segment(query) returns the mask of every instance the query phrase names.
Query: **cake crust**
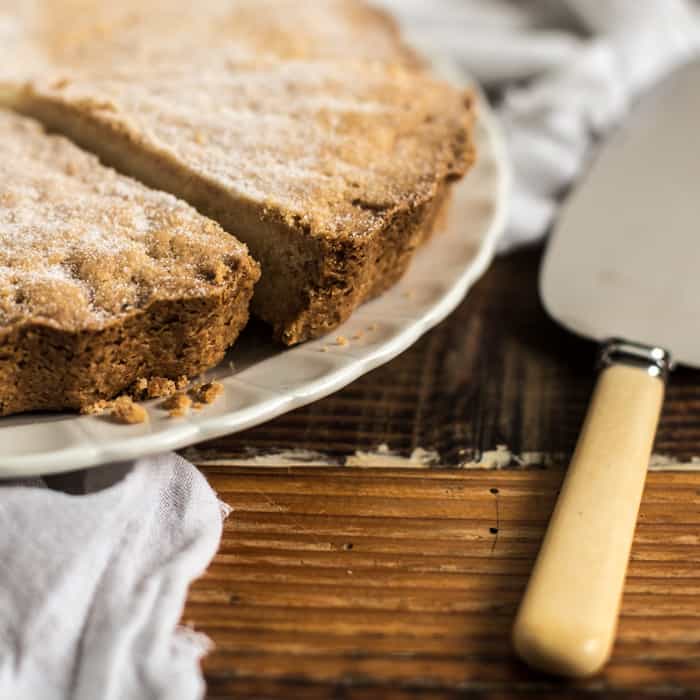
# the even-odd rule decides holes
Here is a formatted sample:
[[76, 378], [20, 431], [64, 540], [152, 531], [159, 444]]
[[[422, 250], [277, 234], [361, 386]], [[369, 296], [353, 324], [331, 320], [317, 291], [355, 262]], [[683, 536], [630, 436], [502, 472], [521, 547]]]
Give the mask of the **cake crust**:
[[183, 374], [193, 375], [217, 363], [247, 320], [248, 305], [259, 270], [241, 243], [172, 195], [152, 190], [105, 167], [62, 137], [48, 135], [31, 119], [0, 111], [0, 134], [5, 156], [0, 162], [0, 350], [0, 416], [30, 410], [77, 409], [103, 398], [110, 398], [142, 376], [178, 377]]

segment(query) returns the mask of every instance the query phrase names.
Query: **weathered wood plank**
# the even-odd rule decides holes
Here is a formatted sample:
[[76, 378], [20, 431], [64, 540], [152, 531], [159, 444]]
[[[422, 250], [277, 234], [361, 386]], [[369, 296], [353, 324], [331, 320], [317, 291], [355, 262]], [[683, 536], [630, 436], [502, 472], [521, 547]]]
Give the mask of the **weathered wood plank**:
[[[513, 657], [508, 640], [511, 623], [561, 480], [560, 470], [505, 471], [341, 469], [256, 470], [216, 468], [205, 472], [218, 493], [237, 510], [226, 523], [221, 551], [205, 576], [194, 584], [183, 620], [208, 633], [217, 647], [203, 662], [213, 697], [249, 692], [258, 682], [273, 688], [304, 688], [301, 697], [335, 697], [352, 689], [358, 698], [389, 697], [403, 687], [408, 697], [449, 697], [449, 692], [468, 689], [494, 697], [519, 697], [542, 687], [542, 676], [530, 672]], [[700, 693], [700, 473], [650, 474], [625, 593], [615, 658], [600, 678], [576, 685], [577, 692], [625, 693], [655, 687], [662, 693]], [[545, 689], [567, 688], [545, 678]]]
[[[226, 523], [220, 551], [206, 575], [193, 585], [183, 619], [212, 638], [217, 648], [203, 661], [210, 698], [271, 698], [369, 700], [446, 700], [464, 696], [484, 698], [577, 698], [700, 697], [700, 471], [656, 471], [649, 476], [634, 544], [614, 657], [604, 673], [592, 680], [571, 684], [530, 672], [512, 654], [507, 635], [552, 508], [590, 393], [595, 348], [566, 334], [545, 318], [534, 289], [539, 252], [526, 251], [499, 261], [455, 314], [409, 351], [334, 396], [242, 434], [212, 441], [189, 452], [223, 499], [236, 509]], [[700, 378], [683, 370], [673, 377], [656, 444], [655, 467], [699, 468], [691, 459], [700, 454]], [[377, 450], [384, 443], [404, 459]], [[486, 464], [508, 467], [497, 470], [473, 469]]]

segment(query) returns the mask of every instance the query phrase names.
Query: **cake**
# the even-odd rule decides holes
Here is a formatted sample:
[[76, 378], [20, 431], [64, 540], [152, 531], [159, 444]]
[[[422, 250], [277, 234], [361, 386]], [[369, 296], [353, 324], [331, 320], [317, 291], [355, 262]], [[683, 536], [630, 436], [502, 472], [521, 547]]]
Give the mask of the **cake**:
[[416, 248], [432, 234], [444, 214], [452, 186], [473, 163], [473, 95], [432, 78], [423, 62], [403, 42], [391, 18], [358, 0], [321, 0], [310, 4], [287, 0], [200, 0], [195, 11], [183, 0], [100, 2], [96, 0], [36, 0], [30, 4], [0, 0], [0, 103], [71, 139], [49, 136], [32, 120], [2, 112], [0, 134], [6, 156], [0, 168], [0, 415], [35, 409], [83, 408], [118, 394], [138, 378], [190, 376], [218, 362], [252, 312], [271, 325], [276, 338], [289, 345], [325, 334], [343, 322], [358, 305], [394, 284], [406, 269]]
[[218, 363], [247, 320], [249, 301], [260, 271], [242, 243], [188, 205], [169, 194], [150, 189], [106, 167], [62, 137], [49, 135], [34, 120], [0, 110], [0, 141], [4, 153], [0, 163], [0, 416], [30, 410], [77, 409], [115, 395], [141, 377], [194, 375]]
[[187, 201], [245, 242], [263, 270], [252, 303], [253, 312], [273, 327], [275, 336], [288, 345], [324, 334], [341, 324], [359, 304], [393, 284], [404, 272], [416, 247], [430, 235], [449, 194], [449, 185], [465, 173], [474, 157], [471, 133], [473, 114], [471, 95], [399, 64], [344, 60], [243, 60], [237, 50], [213, 50], [189, 56], [187, 63], [163, 61], [133, 73], [94, 79], [68, 72], [30, 84], [16, 106], [96, 154], [108, 164], [153, 187], [166, 190]]

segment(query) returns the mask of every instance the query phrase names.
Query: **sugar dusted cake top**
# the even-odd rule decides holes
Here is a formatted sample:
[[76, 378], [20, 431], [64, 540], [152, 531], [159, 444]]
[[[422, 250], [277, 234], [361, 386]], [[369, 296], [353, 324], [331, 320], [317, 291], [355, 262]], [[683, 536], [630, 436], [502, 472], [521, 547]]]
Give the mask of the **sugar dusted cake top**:
[[470, 130], [473, 114], [470, 95], [434, 79], [396, 65], [359, 61], [245, 61], [235, 52], [220, 50], [192, 56], [186, 65], [164, 62], [133, 74], [95, 80], [80, 76], [37, 83], [37, 92], [55, 102], [64, 103], [138, 141], [152, 151], [164, 153], [196, 175], [242, 199], [261, 204], [308, 228], [312, 234], [340, 235], [348, 231], [366, 231], [396, 207], [414, 204], [433, 196], [437, 182], [462, 175], [472, 160]]
[[242, 265], [249, 266], [246, 248], [213, 222], [170, 195], [150, 189], [99, 164], [97, 158], [84, 152], [59, 136], [47, 136], [39, 125], [31, 120], [0, 110], [0, 140], [4, 145], [0, 167], [0, 328], [5, 331], [26, 321], [40, 321], [58, 328], [70, 330], [98, 327], [163, 299], [207, 294]]

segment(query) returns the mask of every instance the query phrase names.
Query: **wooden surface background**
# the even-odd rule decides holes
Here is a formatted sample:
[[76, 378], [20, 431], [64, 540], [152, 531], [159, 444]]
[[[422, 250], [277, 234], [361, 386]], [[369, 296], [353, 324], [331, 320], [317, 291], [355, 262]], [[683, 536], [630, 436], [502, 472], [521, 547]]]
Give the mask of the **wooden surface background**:
[[244, 433], [212, 441], [186, 451], [234, 511], [227, 521], [220, 551], [205, 576], [194, 585], [182, 620], [210, 636], [216, 647], [204, 661], [209, 698], [412, 699], [554, 697], [700, 697], [700, 475], [695, 457], [700, 454], [700, 374], [679, 370], [670, 385], [640, 516], [613, 659], [601, 676], [574, 684], [533, 673], [515, 659], [509, 645], [510, 626], [574, 444], [592, 385], [595, 348], [559, 329], [545, 317], [537, 299], [536, 280], [540, 251], [530, 250], [499, 259], [453, 315], [403, 355], [331, 397]]

